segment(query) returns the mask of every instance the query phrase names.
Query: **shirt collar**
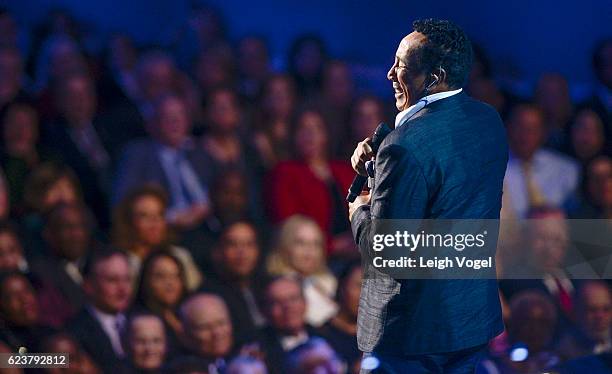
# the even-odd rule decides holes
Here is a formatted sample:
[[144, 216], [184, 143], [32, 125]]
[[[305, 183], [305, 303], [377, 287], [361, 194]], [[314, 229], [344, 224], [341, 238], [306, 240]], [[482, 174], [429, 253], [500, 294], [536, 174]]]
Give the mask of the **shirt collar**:
[[404, 110], [397, 114], [395, 121], [395, 128], [399, 127], [419, 111], [427, 105], [439, 100], [455, 95], [463, 91], [461, 87], [460, 89], [449, 91], [445, 91], [433, 94], [426, 96], [421, 99], [416, 103]]

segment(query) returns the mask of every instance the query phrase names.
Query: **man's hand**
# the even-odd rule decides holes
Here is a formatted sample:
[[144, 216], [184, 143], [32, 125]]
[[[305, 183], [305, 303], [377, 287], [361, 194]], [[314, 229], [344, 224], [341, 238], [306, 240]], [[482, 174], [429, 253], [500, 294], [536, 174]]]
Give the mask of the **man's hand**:
[[371, 138], [367, 138], [360, 142], [359, 142], [351, 158], [351, 163], [354, 170], [360, 175], [367, 176], [367, 172], [365, 167], [365, 163], [370, 160], [374, 156], [371, 145]]
[[349, 221], [353, 221], [352, 220], [353, 215], [358, 208], [363, 205], [369, 205], [370, 203], [370, 198], [371, 196], [369, 192], [364, 192], [356, 198], [354, 202], [350, 203], [349, 204]]

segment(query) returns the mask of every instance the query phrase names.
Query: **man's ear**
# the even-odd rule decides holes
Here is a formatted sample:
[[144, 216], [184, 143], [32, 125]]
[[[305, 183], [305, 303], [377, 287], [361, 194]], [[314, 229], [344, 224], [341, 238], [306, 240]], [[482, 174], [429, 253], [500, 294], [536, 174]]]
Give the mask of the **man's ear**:
[[447, 77], [447, 73], [444, 68], [443, 69], [440, 65], [437, 72], [438, 80], [439, 83], [446, 82]]

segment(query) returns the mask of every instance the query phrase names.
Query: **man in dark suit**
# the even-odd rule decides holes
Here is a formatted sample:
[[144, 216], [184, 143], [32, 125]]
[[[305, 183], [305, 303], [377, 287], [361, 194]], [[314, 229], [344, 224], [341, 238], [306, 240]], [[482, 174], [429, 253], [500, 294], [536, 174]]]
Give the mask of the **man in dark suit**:
[[39, 291], [39, 298], [42, 308], [47, 312], [42, 317], [45, 322], [53, 326], [60, 326], [75, 315], [83, 306], [86, 300], [82, 287], [84, 263], [87, 255], [97, 246], [92, 234], [92, 225], [89, 212], [85, 206], [76, 204], [72, 205], [61, 204], [53, 208], [49, 214], [43, 231], [46, 253], [32, 261], [32, 272], [43, 282]]
[[[394, 130], [383, 141], [376, 156], [374, 182], [371, 194], [359, 196], [348, 208], [355, 239], [363, 255], [369, 254], [374, 219], [498, 219], [501, 206], [502, 186], [508, 155], [504, 128], [498, 113], [491, 107], [467, 96], [461, 89], [470, 70], [472, 51], [469, 40], [460, 28], [448, 21], [425, 20], [413, 22], [414, 31], [401, 41], [387, 78], [393, 83], [398, 114]], [[379, 366], [373, 372], [392, 373], [472, 373], [486, 344], [504, 329], [496, 279], [437, 279], [399, 280], [378, 271], [370, 264], [365, 266], [358, 320], [358, 343], [361, 350], [378, 358]], [[354, 169], [365, 176], [365, 162], [374, 156], [367, 139], [358, 145], [352, 158]], [[361, 370], [369, 372], [365, 364]]]
[[54, 91], [56, 104], [58, 108], [60, 116], [51, 124], [47, 138], [47, 146], [58, 153], [66, 164], [74, 170], [81, 184], [85, 200], [93, 209], [100, 224], [105, 228], [109, 223], [108, 200], [107, 192], [110, 188], [112, 162], [114, 151], [110, 146], [108, 129], [97, 114], [97, 97], [93, 81], [87, 74], [78, 73], [70, 75], [56, 83]]
[[69, 330], [100, 368], [106, 373], [119, 373], [126, 372], [125, 349], [122, 344], [121, 339], [126, 319], [125, 314], [130, 304], [132, 293], [132, 280], [127, 257], [123, 252], [107, 249], [93, 253], [85, 266], [84, 274], [83, 287], [88, 299], [88, 303], [74, 319], [67, 324]]

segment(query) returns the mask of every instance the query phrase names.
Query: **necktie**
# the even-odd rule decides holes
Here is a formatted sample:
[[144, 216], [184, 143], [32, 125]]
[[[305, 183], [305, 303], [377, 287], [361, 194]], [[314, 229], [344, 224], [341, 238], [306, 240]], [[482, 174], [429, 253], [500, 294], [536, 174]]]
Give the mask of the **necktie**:
[[546, 199], [537, 183], [534, 178], [532, 168], [532, 161], [526, 161], [521, 164], [525, 180], [528, 198], [528, 208], [530, 209], [544, 206], [546, 203]]
[[555, 282], [557, 287], [557, 292], [558, 302], [561, 309], [567, 316], [571, 316], [572, 312], [572, 300], [571, 296], [567, 290], [563, 286], [561, 281], [556, 277], [554, 277]]

